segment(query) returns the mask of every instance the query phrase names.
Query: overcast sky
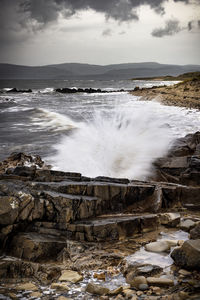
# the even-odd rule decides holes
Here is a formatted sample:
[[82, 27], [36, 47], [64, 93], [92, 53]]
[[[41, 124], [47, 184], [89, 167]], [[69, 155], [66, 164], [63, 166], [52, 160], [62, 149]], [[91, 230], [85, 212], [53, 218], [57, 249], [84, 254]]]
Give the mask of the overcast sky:
[[95, 64], [105, 64], [153, 61], [172, 64], [200, 64], [200, 0], [0, 0], [0, 62], [28, 65], [40, 65], [70, 62], [75, 62]]

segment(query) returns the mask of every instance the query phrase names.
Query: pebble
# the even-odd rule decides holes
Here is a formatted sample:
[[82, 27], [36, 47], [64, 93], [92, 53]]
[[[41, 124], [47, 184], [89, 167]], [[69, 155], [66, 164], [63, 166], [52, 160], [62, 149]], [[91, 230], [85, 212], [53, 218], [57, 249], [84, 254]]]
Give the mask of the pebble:
[[174, 281], [170, 279], [166, 278], [151, 277], [147, 277], [147, 282], [149, 285], [160, 286], [172, 286], [174, 285]]
[[144, 291], [148, 289], [148, 285], [146, 284], [140, 284], [138, 287], [139, 290]]

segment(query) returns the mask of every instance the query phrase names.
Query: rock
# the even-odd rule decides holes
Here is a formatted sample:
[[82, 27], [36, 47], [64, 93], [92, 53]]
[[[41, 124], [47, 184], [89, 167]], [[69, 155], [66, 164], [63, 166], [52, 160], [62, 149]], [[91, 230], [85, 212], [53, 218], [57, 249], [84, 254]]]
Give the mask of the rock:
[[[175, 246], [174, 245], [172, 241], [162, 240], [161, 241], [153, 242], [145, 245], [145, 249], [148, 251], [153, 252], [168, 252], [170, 250], [171, 246]], [[177, 245], [177, 242], [175, 242], [175, 245]]]
[[179, 294], [178, 294], [181, 300], [188, 300], [190, 297], [188, 293], [183, 291], [180, 291]]
[[165, 278], [151, 277], [147, 277], [147, 282], [151, 287], [151, 285], [154, 286], [159, 286], [163, 287], [172, 286], [174, 285], [174, 281], [170, 279]]
[[157, 295], [160, 295], [162, 291], [160, 287], [155, 286], [151, 286], [153, 287], [150, 287], [153, 293]]
[[177, 248], [175, 248], [171, 254], [171, 256], [174, 260], [177, 265], [183, 268], [188, 269], [197, 269], [197, 271], [200, 267], [200, 239], [196, 239], [198, 240], [191, 240], [185, 241], [183, 245], [181, 247]]
[[39, 298], [43, 295], [39, 292], [32, 292], [30, 295], [30, 297], [37, 298]]
[[[17, 295], [14, 293], [8, 293], [7, 296], [13, 300], [18, 300], [19, 299]], [[1, 295], [1, 291], [0, 289], [0, 293]]]
[[38, 289], [36, 285], [30, 282], [26, 283], [16, 285], [15, 289], [21, 291], [38, 291]]
[[194, 228], [190, 230], [190, 239], [200, 239], [200, 221]]
[[92, 283], [88, 283], [87, 287], [86, 288], [86, 292], [91, 293], [89, 294], [102, 295], [106, 295], [110, 293], [110, 290], [109, 289], [97, 284]]
[[121, 286], [117, 288], [113, 290], [112, 289], [109, 293], [109, 296], [112, 296], [120, 294], [123, 290], [123, 287]]
[[55, 299], [60, 300], [71, 300], [73, 298], [64, 297], [66, 296], [59, 296], [59, 297]]
[[147, 282], [145, 277], [143, 276], [134, 276], [134, 272], [129, 273], [126, 277], [126, 282], [130, 284], [132, 288], [133, 287], [138, 289], [140, 284], [146, 284]]
[[164, 225], [165, 225], [169, 227], [176, 227], [180, 222], [180, 214], [178, 213], [164, 213], [159, 215], [161, 224]]
[[73, 283], [76, 283], [83, 280], [83, 276], [81, 275], [77, 272], [70, 270], [64, 270], [63, 272], [62, 270], [62, 275], [60, 276], [58, 280], [61, 281], [65, 281]]
[[190, 276], [191, 274], [192, 273], [188, 271], [183, 269], [181, 269], [177, 272], [181, 275], [186, 276]]
[[148, 285], [146, 284], [140, 284], [138, 287], [139, 290], [144, 291], [148, 289]]
[[181, 229], [188, 232], [193, 228], [194, 228], [194, 227], [196, 223], [193, 221], [189, 219], [188, 219], [181, 221], [180, 225], [180, 229]]
[[62, 291], [66, 291], [66, 292], [70, 290], [68, 286], [66, 284], [62, 283], [52, 283], [51, 285], [51, 289], [54, 289]]
[[135, 291], [128, 288], [124, 288], [126, 289], [123, 289], [123, 295], [124, 295], [126, 299], [130, 299], [135, 295]]

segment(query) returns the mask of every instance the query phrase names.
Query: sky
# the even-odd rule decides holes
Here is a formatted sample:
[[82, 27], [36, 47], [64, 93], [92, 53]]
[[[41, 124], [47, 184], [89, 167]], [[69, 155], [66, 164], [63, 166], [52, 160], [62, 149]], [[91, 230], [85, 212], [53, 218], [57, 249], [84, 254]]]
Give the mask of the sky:
[[0, 62], [24, 65], [42, 65], [73, 62], [106, 65], [111, 64], [152, 61], [169, 64], [200, 64], [200, 0], [0, 0]]

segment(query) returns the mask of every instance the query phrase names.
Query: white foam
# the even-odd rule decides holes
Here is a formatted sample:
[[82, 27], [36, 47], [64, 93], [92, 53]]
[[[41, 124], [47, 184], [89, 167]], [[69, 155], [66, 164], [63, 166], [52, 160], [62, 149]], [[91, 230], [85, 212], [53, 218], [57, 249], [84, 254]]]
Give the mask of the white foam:
[[77, 128], [77, 123], [72, 120], [72, 119], [64, 115], [57, 112], [53, 112], [46, 109], [42, 109], [40, 107], [37, 111], [36, 115], [32, 118], [34, 125], [37, 125], [43, 128], [51, 129], [56, 131], [63, 130], [67, 130], [75, 128]]
[[61, 142], [55, 147], [57, 151], [57, 155], [51, 158], [56, 169], [60, 169], [66, 171], [73, 171], [80, 172], [84, 175], [92, 177], [100, 175], [115, 177], [126, 177], [132, 179], [144, 179], [150, 174], [151, 170], [152, 162], [156, 159], [166, 154], [169, 149], [174, 138], [184, 136], [188, 133], [197, 131], [200, 126], [200, 112], [176, 107], [168, 107], [156, 102], [136, 101], [132, 97], [132, 100], [116, 107], [116, 108], [94, 112], [93, 119], [79, 124], [78, 128], [72, 135], [62, 138]]

